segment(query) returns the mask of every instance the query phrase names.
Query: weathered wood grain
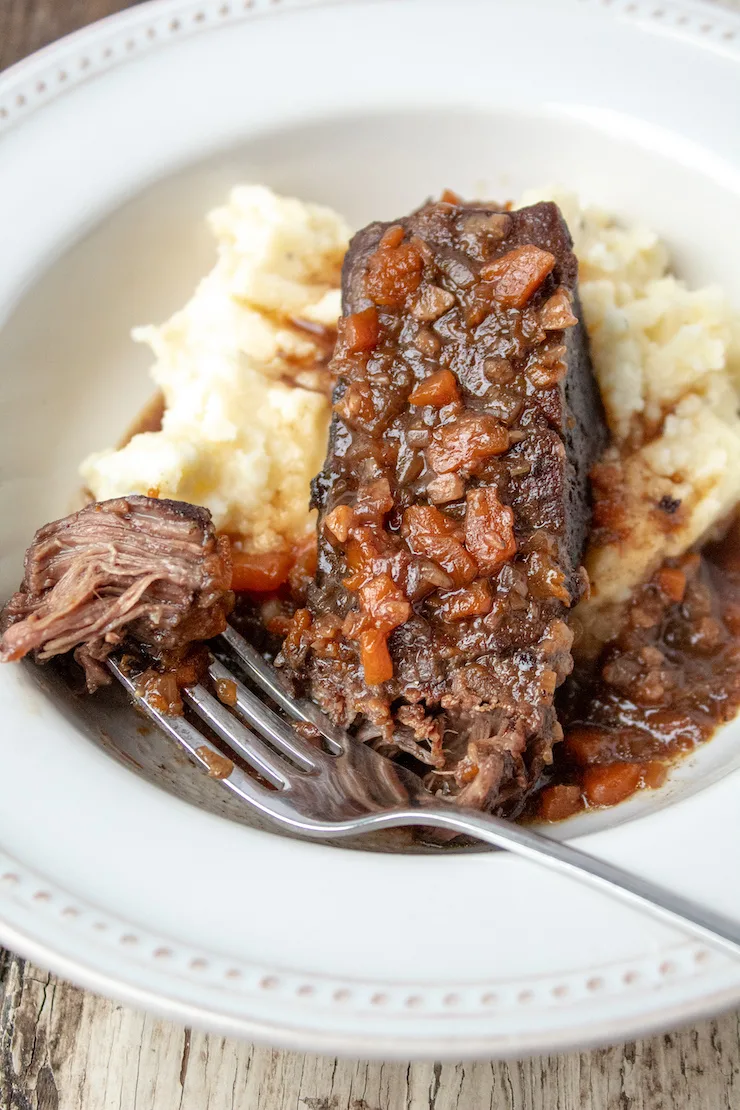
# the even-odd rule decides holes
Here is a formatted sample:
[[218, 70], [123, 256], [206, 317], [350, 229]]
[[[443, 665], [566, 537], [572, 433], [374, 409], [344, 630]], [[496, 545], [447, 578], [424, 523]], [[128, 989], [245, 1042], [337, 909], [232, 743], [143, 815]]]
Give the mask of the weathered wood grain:
[[337, 1060], [254, 1047], [224, 1038], [189, 1031], [73, 988], [11, 955], [5, 955], [0, 975], [0, 1107], [4, 1110], [310, 1110], [695, 1110], [717, 1110], [740, 1107], [740, 1044], [738, 1015], [734, 1014], [677, 1033], [599, 1051], [508, 1062], [408, 1063], [389, 1064]]
[[[74, 988], [8, 953], [0, 953], [0, 1110], [403, 1110], [740, 1110], [740, 1015], [733, 1014], [678, 1032], [600, 1051], [530, 1059], [511, 1063], [390, 1064], [345, 1061], [265, 1049], [184, 1029]], [[0, 68], [83, 24], [130, 5], [120, 0], [0, 0]]]
[[123, 0], [0, 0], [0, 69], [53, 41], [95, 20], [133, 5], [140, 0], [130, 2]]

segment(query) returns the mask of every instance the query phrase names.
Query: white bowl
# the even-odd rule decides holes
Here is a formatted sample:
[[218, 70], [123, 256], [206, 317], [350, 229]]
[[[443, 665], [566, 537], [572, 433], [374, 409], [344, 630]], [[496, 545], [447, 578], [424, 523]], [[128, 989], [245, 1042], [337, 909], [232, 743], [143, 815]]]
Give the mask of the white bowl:
[[[69, 510], [81, 457], [116, 440], [148, 395], [145, 355], [128, 340], [132, 324], [166, 318], [209, 266], [211, 248], [201, 217], [241, 179], [334, 205], [356, 224], [399, 214], [444, 187], [505, 198], [528, 186], [558, 181], [626, 217], [645, 220], [669, 241], [680, 272], [693, 282], [718, 281], [739, 304], [740, 151], [740, 18], [705, 4], [579, 0], [309, 2], [282, 0], [161, 0], [134, 8], [58, 43], [0, 76], [0, 208], [5, 220], [0, 288], [2, 399], [0, 414], [0, 593], [7, 595], [19, 579], [22, 553], [36, 526]], [[615, 1039], [694, 1017], [740, 1001], [740, 968], [626, 909], [504, 854], [389, 854], [306, 844], [257, 828], [154, 733], [142, 734], [115, 694], [88, 701], [73, 698], [42, 668], [1, 667], [3, 802], [0, 812], [0, 940], [80, 983], [191, 1024], [302, 1049], [404, 1058], [521, 1054]], [[667, 789], [563, 826], [586, 848], [740, 918], [740, 777], [735, 773], [740, 727], [732, 724], [677, 771]]]

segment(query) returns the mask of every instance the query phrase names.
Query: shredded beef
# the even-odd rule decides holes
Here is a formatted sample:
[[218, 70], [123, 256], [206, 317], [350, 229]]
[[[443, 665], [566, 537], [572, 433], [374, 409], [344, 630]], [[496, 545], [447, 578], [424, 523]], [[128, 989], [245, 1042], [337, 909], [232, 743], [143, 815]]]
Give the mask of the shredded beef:
[[153, 660], [166, 655], [169, 663], [183, 657], [190, 644], [213, 637], [224, 630], [233, 601], [228, 540], [216, 537], [209, 511], [185, 503], [135, 496], [86, 505], [80, 512], [41, 527], [26, 555], [24, 581], [3, 612], [0, 663], [20, 659], [31, 651], [39, 663], [71, 650], [85, 671], [89, 691], [110, 681], [102, 663], [112, 651], [127, 642], [142, 646]]

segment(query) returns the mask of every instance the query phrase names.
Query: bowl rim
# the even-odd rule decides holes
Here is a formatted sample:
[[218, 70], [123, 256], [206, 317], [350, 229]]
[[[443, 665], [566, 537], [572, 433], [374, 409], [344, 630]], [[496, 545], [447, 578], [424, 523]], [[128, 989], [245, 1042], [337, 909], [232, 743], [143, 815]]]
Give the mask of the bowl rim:
[[[740, 997], [740, 979], [730, 988], [720, 989], [722, 963], [709, 960], [715, 987], [700, 995], [646, 1012], [641, 1024], [632, 1016], [599, 1023], [588, 1019], [550, 1032], [517, 1033], [514, 1044], [505, 1034], [462, 1037], [398, 1034], [385, 1038], [363, 1031], [338, 1033], [237, 1015], [182, 999], [173, 984], [183, 968], [172, 974], [157, 972], [158, 990], [149, 990], [134, 982], [119, 960], [115, 971], [104, 946], [85, 959], [81, 931], [73, 942], [65, 944], [48, 940], [54, 927], [40, 922], [46, 912], [64, 914], [64, 903], [76, 909], [74, 929], [102, 914], [99, 908], [76, 895], [59, 890], [10, 855], [0, 857], [0, 936], [15, 949], [82, 984], [181, 1021], [290, 1047], [329, 1052], [379, 1052], [388, 1058], [418, 1054], [457, 1058], [461, 1052], [509, 1055], [602, 1043], [605, 1039], [648, 1032], [672, 1022], [688, 1021], [736, 1003]], [[335, 0], [251, 0], [246, 6], [215, 0], [152, 0], [108, 17], [54, 43], [0, 74], [0, 137], [70, 89], [127, 61], [184, 37], [195, 36], [215, 24], [219, 26], [274, 12], [338, 6]], [[740, 14], [699, 0], [670, 0], [662, 5], [663, 15], [657, 17], [653, 4], [588, 0], [587, 5], [641, 26], [651, 21], [652, 30], [665, 31], [665, 12], [684, 19], [677, 33], [740, 62]], [[124, 917], [105, 912], [106, 926], [121, 935], [131, 935], [131, 927]], [[174, 943], [163, 936], [152, 939], [149, 973], [153, 978], [158, 952]], [[584, 843], [603, 842], [601, 833], [582, 838]], [[696, 951], [686, 946], [687, 969]], [[567, 0], [572, 7], [584, 7], [583, 0]], [[187, 953], [189, 964], [201, 957]], [[130, 38], [135, 32], [144, 36], [139, 41]], [[144, 790], [156, 790], [148, 784], [139, 784]], [[377, 6], [391, 0], [374, 0]]]

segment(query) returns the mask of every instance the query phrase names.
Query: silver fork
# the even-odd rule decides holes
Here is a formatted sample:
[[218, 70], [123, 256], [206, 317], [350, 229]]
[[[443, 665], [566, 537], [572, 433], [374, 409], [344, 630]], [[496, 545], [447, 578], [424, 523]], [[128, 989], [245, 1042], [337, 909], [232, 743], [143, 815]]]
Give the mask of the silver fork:
[[[275, 712], [213, 655], [208, 670], [213, 683], [234, 683], [237, 698], [233, 710], [201, 684], [182, 690], [185, 704], [270, 786], [266, 786], [224, 757], [217, 747], [186, 718], [163, 714], [137, 693], [135, 683], [114, 658], [108, 661], [109, 668], [143, 710], [202, 767], [251, 808], [294, 833], [307, 838], [342, 838], [394, 827], [425, 826], [465, 835], [526, 858], [606, 893], [734, 956], [740, 956], [740, 924], [681, 896], [564, 843], [495, 816], [445, 803], [428, 792], [416, 774], [384, 757], [335, 726], [313, 703], [288, 696], [273, 667], [231, 626], [220, 638], [249, 680], [274, 702], [285, 716]], [[324, 745], [320, 747], [303, 738], [289, 721], [311, 726]]]

